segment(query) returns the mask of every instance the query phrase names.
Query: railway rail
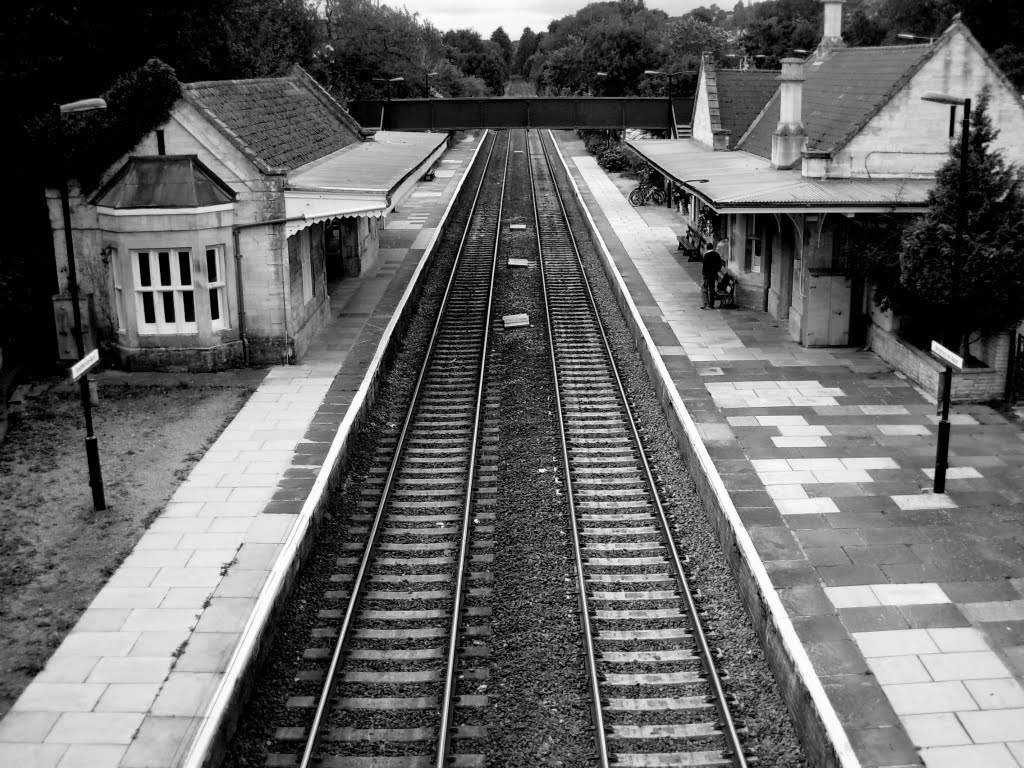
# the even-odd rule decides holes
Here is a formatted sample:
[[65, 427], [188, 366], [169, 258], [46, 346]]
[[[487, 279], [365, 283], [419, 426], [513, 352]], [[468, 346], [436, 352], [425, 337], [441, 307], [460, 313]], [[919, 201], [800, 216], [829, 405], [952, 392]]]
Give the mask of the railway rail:
[[466, 605], [467, 591], [486, 599], [488, 572], [468, 572], [471, 546], [488, 543], [475, 539], [487, 533], [487, 511], [477, 508], [480, 495], [493, 490], [493, 467], [480, 464], [490, 456], [484, 415], [487, 407], [486, 374], [492, 297], [510, 142], [506, 134], [492, 137], [485, 171], [480, 180], [470, 215], [406, 416], [389, 447], [383, 448], [371, 472], [375, 482], [368, 494], [380, 496], [363, 500], [344, 548], [356, 554], [339, 556], [333, 581], [338, 588], [326, 595], [330, 607], [320, 610], [321, 625], [313, 633], [325, 646], [306, 649], [305, 660], [326, 662], [325, 667], [301, 672], [299, 682], [320, 684], [318, 695], [292, 697], [288, 706], [313, 709], [310, 727], [280, 727], [275, 734], [278, 750], [268, 756], [267, 766], [344, 766], [350, 768], [415, 768], [483, 765], [483, 756], [473, 751], [474, 742], [485, 736], [482, 725], [453, 727], [454, 707], [482, 707], [485, 697], [457, 694], [458, 678], [478, 679], [487, 672], [476, 667], [479, 647], [459, 656], [463, 636], [485, 637], [487, 607]]
[[487, 411], [498, 408], [488, 374], [489, 341], [506, 190], [513, 149], [529, 172], [533, 219], [552, 375], [563, 487], [568, 517], [597, 766], [599, 767], [749, 766], [712, 649], [701, 623], [700, 595], [687, 580], [687, 560], [677, 549], [631, 407], [591, 290], [550, 159], [550, 134], [493, 134], [468, 220], [405, 414], [379, 446], [355, 513], [351, 515], [333, 576], [286, 709], [305, 713], [277, 729], [265, 764], [270, 768], [441, 768], [448, 765], [470, 768], [487, 764], [488, 701], [486, 694], [492, 574], [488, 570], [496, 493], [498, 435]]
[[736, 766], [748, 766], [710, 645], [701, 624], [698, 595], [688, 584], [685, 558], [678, 552], [619, 372], [612, 354], [554, 176], [546, 138], [534, 132], [530, 144], [535, 219], [562, 447], [562, 460], [576, 562], [582, 629], [599, 766]]

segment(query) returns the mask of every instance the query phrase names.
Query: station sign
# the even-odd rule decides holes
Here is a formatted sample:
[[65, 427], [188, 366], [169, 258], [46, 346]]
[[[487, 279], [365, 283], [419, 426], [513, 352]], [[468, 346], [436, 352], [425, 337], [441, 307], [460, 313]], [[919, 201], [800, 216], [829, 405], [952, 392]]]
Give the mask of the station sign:
[[963, 358], [957, 355], [947, 348], [940, 344], [936, 341], [932, 341], [931, 348], [931, 353], [936, 357], [947, 365], [955, 369], [961, 373], [963, 369]]
[[99, 351], [95, 349], [90, 352], [78, 362], [73, 365], [70, 370], [71, 380], [76, 381], [79, 379], [99, 362]]

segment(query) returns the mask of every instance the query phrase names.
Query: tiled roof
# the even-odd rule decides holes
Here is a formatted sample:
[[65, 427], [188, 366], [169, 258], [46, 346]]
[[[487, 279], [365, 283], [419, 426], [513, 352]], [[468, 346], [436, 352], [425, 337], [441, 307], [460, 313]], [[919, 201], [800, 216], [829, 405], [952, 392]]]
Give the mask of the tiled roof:
[[182, 92], [188, 101], [205, 113], [228, 138], [266, 170], [275, 169], [292, 170], [361, 140], [358, 126], [336, 102], [297, 66], [287, 77], [243, 80], [208, 81], [185, 84]]
[[[804, 66], [805, 79], [802, 96], [802, 120], [808, 136], [807, 149], [833, 153], [842, 148], [906, 81], [934, 47], [926, 45], [845, 48], [836, 50], [821, 62], [810, 58]], [[780, 120], [779, 96], [777, 92], [738, 148], [766, 158], [771, 158], [772, 134]]]
[[161, 208], [196, 208], [231, 203], [236, 193], [193, 155], [130, 157], [125, 164], [93, 198], [93, 205], [118, 209]]
[[730, 130], [730, 139], [733, 146], [738, 142], [778, 88], [780, 72], [776, 70], [759, 70], [719, 69], [714, 73], [717, 84], [718, 102], [721, 129]]

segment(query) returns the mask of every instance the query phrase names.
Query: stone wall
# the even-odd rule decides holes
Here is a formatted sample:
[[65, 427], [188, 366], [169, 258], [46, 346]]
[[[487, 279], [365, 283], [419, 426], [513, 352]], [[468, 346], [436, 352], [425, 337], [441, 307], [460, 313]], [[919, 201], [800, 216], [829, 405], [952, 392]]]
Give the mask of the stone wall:
[[[951, 387], [951, 401], [956, 402], [980, 402], [1002, 398], [1005, 390], [1010, 334], [1002, 333], [972, 345], [972, 352], [988, 364], [988, 368], [969, 368], [960, 373], [954, 372]], [[867, 335], [867, 346], [880, 357], [920, 386], [926, 393], [939, 399], [941, 391], [941, 375], [945, 367], [929, 354], [904, 341], [894, 332], [886, 329], [875, 323], [870, 324]]]

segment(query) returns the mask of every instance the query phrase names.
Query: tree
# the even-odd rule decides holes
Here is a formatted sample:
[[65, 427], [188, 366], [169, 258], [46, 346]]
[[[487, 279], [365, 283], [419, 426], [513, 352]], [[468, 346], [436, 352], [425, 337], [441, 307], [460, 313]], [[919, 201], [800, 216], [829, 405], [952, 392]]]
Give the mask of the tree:
[[727, 51], [729, 46], [728, 34], [721, 28], [702, 20], [695, 14], [688, 14], [669, 23], [668, 40], [674, 61], [699, 60], [704, 53], [709, 53], [715, 61], [720, 60]]
[[513, 45], [511, 40], [508, 35], [500, 25], [490, 36], [490, 41], [496, 44], [500, 51], [502, 59], [506, 67], [510, 69], [512, 65], [513, 51]]
[[[968, 354], [972, 334], [984, 335], [1001, 331], [1019, 322], [1024, 315], [1024, 177], [1019, 169], [1008, 163], [991, 146], [997, 135], [988, 116], [989, 94], [987, 88], [981, 95], [971, 120], [966, 181], [962, 198], [959, 181], [961, 152], [959, 139], [953, 143], [950, 158], [937, 173], [936, 185], [928, 197], [929, 211], [903, 229], [898, 255], [891, 252], [891, 240], [866, 248], [861, 257], [862, 267], [873, 276], [875, 295], [883, 309], [891, 309], [933, 333], [940, 332], [943, 342]], [[957, 253], [955, 242], [959, 206], [967, 210], [962, 253]]]
[[447, 57], [467, 75], [477, 77], [484, 81], [492, 94], [501, 95], [504, 91], [504, 86], [509, 74], [498, 45], [490, 41], [484, 41], [480, 34], [471, 29], [449, 30], [444, 35], [443, 40], [448, 49]]
[[528, 68], [528, 63], [535, 54], [537, 50], [539, 41], [538, 36], [528, 27], [523, 29], [520, 39], [515, 47], [515, 51], [512, 68], [513, 73], [526, 77], [529, 75]]

